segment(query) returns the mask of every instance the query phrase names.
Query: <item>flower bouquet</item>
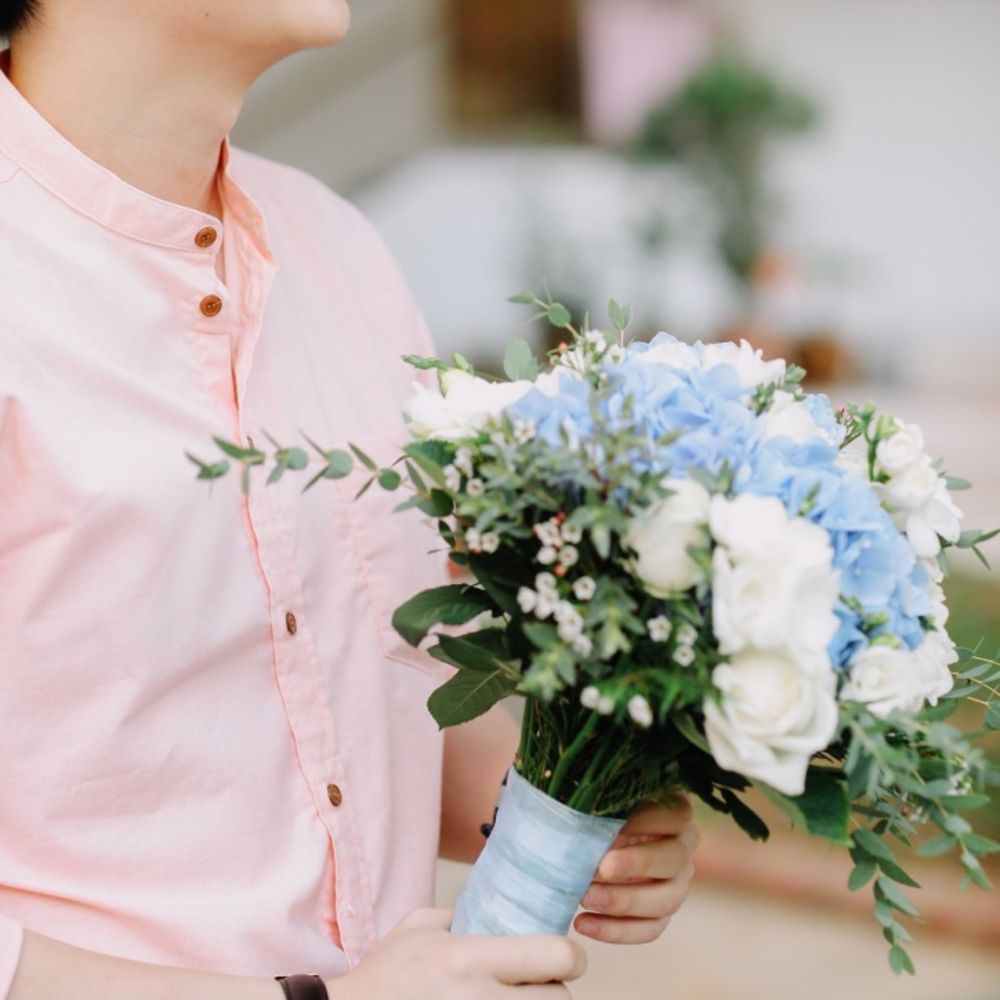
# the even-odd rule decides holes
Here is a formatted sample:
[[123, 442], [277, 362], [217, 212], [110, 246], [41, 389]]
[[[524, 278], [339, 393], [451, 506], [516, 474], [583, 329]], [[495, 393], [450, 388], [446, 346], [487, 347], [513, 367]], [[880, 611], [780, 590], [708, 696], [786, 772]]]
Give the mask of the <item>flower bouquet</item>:
[[[769, 831], [743, 795], [757, 788], [806, 831], [847, 849], [853, 858], [852, 890], [870, 884], [894, 969], [913, 971], [899, 915], [918, 912], [901, 887], [916, 885], [894, 852], [928, 823], [939, 829], [919, 853], [958, 851], [967, 882], [990, 886], [979, 858], [1000, 846], [973, 832], [963, 813], [985, 803], [999, 776], [973, 739], [1000, 726], [1000, 664], [972, 655], [954, 675], [959, 656], [946, 630], [947, 611], [941, 587], [949, 547], [977, 548], [994, 533], [963, 531], [951, 492], [969, 484], [943, 474], [925, 453], [920, 429], [867, 406], [834, 411], [826, 397], [801, 390], [802, 370], [763, 357], [744, 342], [689, 346], [661, 332], [649, 342], [628, 339], [629, 310], [611, 301], [609, 331], [576, 327], [562, 304], [524, 292], [511, 300], [532, 306], [568, 336], [542, 368], [523, 339], [510, 342], [503, 381], [482, 378], [467, 361], [406, 356], [410, 365], [437, 373], [436, 386], [418, 381], [405, 414], [412, 440], [391, 466], [382, 468], [355, 445], [351, 448], [383, 488], [411, 490], [399, 508], [416, 507], [434, 519], [455, 563], [466, 568], [471, 580], [420, 592], [396, 610], [392, 625], [413, 646], [435, 634], [431, 654], [456, 668], [428, 705], [440, 727], [464, 724], [511, 694], [525, 697], [520, 746], [502, 790], [492, 831], [456, 908], [453, 930], [492, 933], [566, 931], [597, 866], [627, 817], [642, 804], [685, 788], [761, 841]], [[945, 720], [965, 701], [984, 711], [981, 733], [965, 734]], [[350, 469], [348, 452], [318, 450], [327, 464], [311, 481]], [[216, 439], [248, 471], [264, 454]], [[280, 449], [285, 468], [304, 468], [306, 455]], [[205, 479], [226, 470], [198, 462]]]

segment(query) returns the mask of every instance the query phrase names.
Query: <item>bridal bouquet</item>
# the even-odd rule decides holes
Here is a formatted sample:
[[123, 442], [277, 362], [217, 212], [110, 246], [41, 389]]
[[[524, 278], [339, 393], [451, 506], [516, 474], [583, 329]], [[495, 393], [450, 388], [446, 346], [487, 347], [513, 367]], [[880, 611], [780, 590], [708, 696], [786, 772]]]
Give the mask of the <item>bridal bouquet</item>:
[[[763, 357], [745, 342], [689, 346], [661, 332], [648, 343], [628, 339], [629, 310], [611, 302], [609, 331], [575, 327], [563, 305], [524, 292], [512, 300], [533, 305], [568, 336], [542, 367], [523, 339], [510, 343], [502, 381], [478, 376], [466, 359], [405, 358], [417, 368], [437, 370], [436, 387], [417, 382], [405, 415], [412, 439], [392, 466], [383, 468], [356, 446], [351, 448], [384, 489], [410, 489], [400, 508], [416, 507], [434, 519], [455, 563], [467, 568], [471, 582], [425, 590], [397, 609], [392, 624], [414, 646], [438, 628], [430, 653], [457, 668], [428, 704], [441, 727], [463, 724], [511, 694], [525, 697], [521, 743], [501, 795], [493, 829], [456, 909], [454, 930], [498, 933], [567, 929], [580, 898], [625, 819], [639, 806], [684, 787], [759, 840], [769, 832], [743, 795], [756, 787], [806, 830], [848, 850], [854, 862], [850, 888], [871, 886], [894, 970], [912, 970], [900, 917], [918, 912], [902, 887], [916, 885], [895, 853], [928, 823], [938, 830], [919, 853], [958, 852], [968, 882], [990, 886], [979, 858], [1000, 846], [973, 831], [963, 813], [983, 805], [999, 777], [973, 739], [946, 721], [961, 702], [984, 712], [981, 734], [1000, 727], [1000, 664], [972, 655], [958, 671], [941, 584], [951, 546], [974, 549], [993, 534], [963, 530], [951, 491], [967, 487], [928, 458], [919, 428], [868, 406], [833, 410], [826, 397], [801, 390], [802, 370]], [[348, 452], [318, 450], [328, 465], [315, 476], [343, 474], [352, 464]], [[265, 456], [216, 439], [246, 470]], [[225, 469], [198, 463], [207, 479]]]

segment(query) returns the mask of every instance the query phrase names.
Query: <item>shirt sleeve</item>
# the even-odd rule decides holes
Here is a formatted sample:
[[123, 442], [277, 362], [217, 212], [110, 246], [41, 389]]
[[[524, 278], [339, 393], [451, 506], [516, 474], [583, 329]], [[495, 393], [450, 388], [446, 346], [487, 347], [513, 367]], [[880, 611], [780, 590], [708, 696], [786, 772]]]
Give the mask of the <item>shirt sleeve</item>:
[[23, 925], [19, 922], [0, 913], [0, 1000], [6, 1000], [9, 994], [19, 962], [23, 943]]

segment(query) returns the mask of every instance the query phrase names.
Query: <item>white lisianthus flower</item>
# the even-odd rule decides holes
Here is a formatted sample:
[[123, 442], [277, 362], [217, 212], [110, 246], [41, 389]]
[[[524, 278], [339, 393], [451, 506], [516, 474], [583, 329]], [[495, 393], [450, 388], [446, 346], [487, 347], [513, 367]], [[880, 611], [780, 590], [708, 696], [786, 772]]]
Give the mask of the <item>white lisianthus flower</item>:
[[534, 383], [524, 380], [509, 382], [490, 382], [455, 368], [442, 374], [439, 379], [440, 389], [431, 389], [420, 382], [413, 382], [414, 393], [404, 409], [411, 434], [418, 439], [460, 440], [474, 437], [485, 425], [487, 421], [514, 403], [533, 387]]
[[783, 382], [786, 372], [786, 362], [782, 359], [764, 361], [761, 349], [756, 350], [745, 340], [741, 340], [738, 346], [733, 342], [706, 345], [701, 360], [702, 368], [707, 370], [726, 363], [735, 370], [743, 387], [752, 390], [763, 384]]
[[896, 476], [912, 466], [923, 462], [926, 457], [924, 438], [919, 426], [895, 419], [895, 423], [897, 430], [891, 435], [880, 440], [876, 447], [876, 470], [884, 472], [891, 477]]
[[721, 653], [734, 654], [748, 649], [782, 651], [808, 669], [824, 672], [830, 669], [827, 647], [840, 625], [835, 613], [840, 587], [839, 571], [833, 566], [833, 551], [826, 531], [803, 518], [790, 518], [778, 499], [743, 495], [731, 501], [719, 496], [713, 498], [711, 523], [719, 543], [713, 555], [713, 628]]
[[828, 433], [817, 424], [805, 403], [796, 399], [793, 393], [777, 390], [774, 394], [771, 407], [761, 416], [764, 438], [770, 438], [780, 436], [787, 437], [799, 444], [813, 437], [818, 437], [830, 443], [834, 443]]
[[685, 371], [689, 371], [699, 367], [700, 363], [698, 356], [691, 346], [677, 339], [668, 340], [662, 332], [656, 336], [664, 336], [662, 341], [652, 346], [647, 350], [634, 355], [634, 361], [638, 364], [663, 364], [674, 369]]
[[958, 541], [961, 533], [960, 521], [964, 513], [954, 502], [948, 490], [944, 477], [938, 477], [934, 491], [928, 500], [920, 507], [906, 514], [904, 524], [907, 537], [918, 557], [929, 558], [937, 555], [941, 548], [941, 538], [953, 543]]
[[634, 722], [642, 728], [649, 728], [652, 724], [654, 719], [651, 707], [647, 699], [643, 695], [636, 694], [631, 697], [627, 704], [628, 713]]
[[863, 702], [873, 714], [883, 718], [897, 710], [909, 713], [919, 711], [927, 701], [933, 704], [953, 686], [953, 676], [948, 666], [959, 659], [954, 644], [944, 631], [931, 631], [926, 634], [922, 643], [914, 650], [878, 644], [867, 647], [855, 656], [851, 663], [848, 678], [841, 691], [840, 698], [846, 701]]
[[713, 669], [713, 683], [724, 695], [720, 704], [709, 698], [704, 704], [706, 736], [714, 759], [723, 768], [765, 782], [786, 795], [799, 795], [804, 791], [807, 768], [813, 755], [827, 747], [837, 733], [838, 709], [834, 695], [836, 679], [832, 671], [809, 672], [788, 656], [770, 651], [748, 650]]
[[624, 538], [625, 543], [636, 553], [631, 569], [652, 596], [665, 597], [689, 589], [700, 580], [701, 570], [687, 551], [689, 546], [698, 544], [703, 538], [702, 528], [708, 520], [710, 494], [701, 484], [689, 479], [666, 479], [663, 484], [674, 492], [640, 512], [630, 523]]

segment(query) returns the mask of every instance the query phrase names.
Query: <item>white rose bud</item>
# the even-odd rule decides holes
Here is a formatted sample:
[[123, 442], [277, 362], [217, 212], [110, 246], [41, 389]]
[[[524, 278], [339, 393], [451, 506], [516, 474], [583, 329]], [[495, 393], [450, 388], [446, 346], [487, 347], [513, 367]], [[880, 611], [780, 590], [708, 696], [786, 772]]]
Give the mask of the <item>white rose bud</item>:
[[702, 527], [708, 520], [710, 495], [702, 485], [690, 479], [667, 479], [663, 484], [673, 491], [669, 496], [659, 499], [630, 521], [624, 540], [636, 554], [632, 570], [651, 595], [664, 598], [689, 589], [701, 579], [701, 570], [688, 553], [687, 548], [703, 541]]
[[897, 431], [890, 436], [880, 440], [876, 447], [876, 469], [886, 473], [891, 477], [899, 474], [913, 465], [922, 463], [926, 459], [924, 438], [921, 430], [917, 425], [895, 420]]
[[649, 728], [652, 724], [654, 720], [653, 714], [648, 701], [644, 696], [637, 694], [631, 697], [628, 702], [627, 707], [630, 716], [636, 724], [643, 728]]

